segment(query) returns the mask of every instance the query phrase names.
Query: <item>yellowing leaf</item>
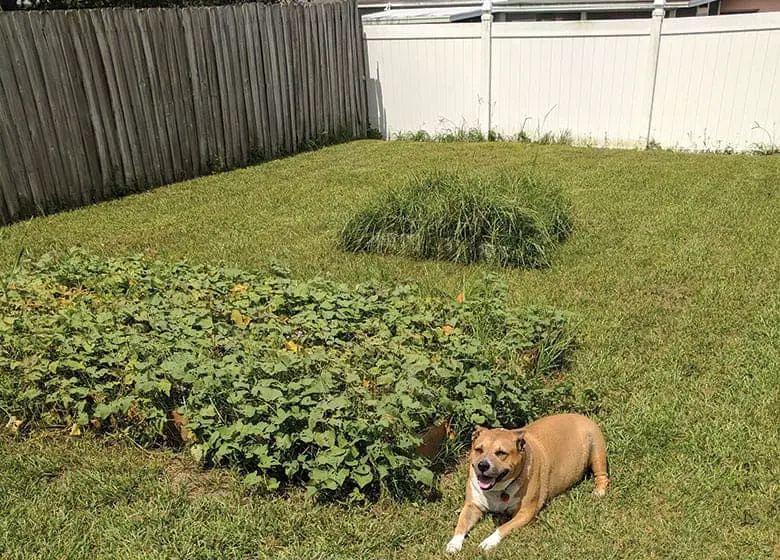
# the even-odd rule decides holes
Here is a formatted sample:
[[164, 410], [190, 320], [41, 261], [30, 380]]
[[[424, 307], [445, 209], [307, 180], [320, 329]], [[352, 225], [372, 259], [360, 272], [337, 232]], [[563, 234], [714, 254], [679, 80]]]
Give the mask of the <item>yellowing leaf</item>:
[[82, 435], [82, 433], [81, 429], [79, 425], [74, 423], [71, 427], [70, 430], [70, 436], [75, 437]]
[[242, 328], [246, 328], [251, 321], [251, 317], [243, 315], [239, 310], [235, 309], [231, 313], [231, 321], [239, 327]]
[[442, 327], [442, 332], [446, 337], [454, 332], [454, 328], [453, 327], [449, 325], [444, 325], [446, 326]]
[[13, 435], [18, 434], [20, 428], [23, 422], [22, 420], [17, 418], [18, 417], [11, 415], [5, 427]]
[[176, 410], [171, 410], [171, 417], [176, 428], [183, 442], [193, 442], [197, 439], [193, 433], [186, 427], [189, 421], [188, 418]]
[[133, 420], [137, 419], [142, 418], [142, 414], [140, 413], [138, 403], [137, 401], [133, 401], [128, 409], [127, 414], [128, 418]]
[[297, 352], [299, 348], [299, 346], [293, 341], [286, 341], [284, 345], [286, 349], [292, 352]]
[[196, 462], [200, 462], [204, 456], [203, 449], [201, 445], [196, 444], [190, 447], [190, 454]]
[[248, 289], [247, 286], [241, 284], [237, 284], [230, 290], [232, 294], [237, 295], [245, 293]]
[[458, 293], [456, 297], [456, 302], [459, 303], [463, 303], [465, 300], [465, 293], [462, 289], [461, 292]]

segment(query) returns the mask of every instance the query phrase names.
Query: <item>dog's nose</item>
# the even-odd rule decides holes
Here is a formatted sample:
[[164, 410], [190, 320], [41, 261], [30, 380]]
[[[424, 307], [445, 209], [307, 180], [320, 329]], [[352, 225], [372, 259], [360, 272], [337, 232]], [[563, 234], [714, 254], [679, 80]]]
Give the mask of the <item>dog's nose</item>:
[[483, 460], [478, 463], [477, 467], [478, 467], [479, 471], [483, 473], [489, 470], [490, 466], [489, 462], [487, 460]]

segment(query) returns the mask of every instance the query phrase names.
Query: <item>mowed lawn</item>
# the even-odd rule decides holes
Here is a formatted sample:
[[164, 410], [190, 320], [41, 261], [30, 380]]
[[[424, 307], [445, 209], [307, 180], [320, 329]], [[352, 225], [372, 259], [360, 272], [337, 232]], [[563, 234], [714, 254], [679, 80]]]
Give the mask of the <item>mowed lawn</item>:
[[[359, 141], [224, 174], [205, 177], [112, 202], [0, 229], [0, 267], [11, 267], [22, 247], [32, 254], [77, 245], [108, 255], [145, 253], [159, 258], [263, 267], [273, 261], [288, 266], [297, 278], [320, 275], [350, 282], [416, 279], [433, 293], [452, 298], [489, 269], [339, 252], [337, 232], [354, 210], [379, 191], [416, 172], [436, 168], [533, 170], [561, 186], [573, 203], [576, 228], [548, 271], [501, 271], [518, 305], [544, 303], [568, 310], [577, 317], [580, 345], [566, 373], [580, 391], [591, 389], [601, 398], [597, 416], [607, 436], [612, 483], [604, 500], [594, 499], [590, 480], [552, 502], [535, 522], [505, 540], [489, 557], [543, 559], [778, 558], [780, 550], [780, 157], [678, 154], [510, 144], [449, 144]], [[185, 454], [139, 449], [131, 442], [39, 433], [26, 441], [0, 435], [0, 559], [40, 558], [382, 558], [421, 559], [442, 557], [463, 499], [466, 465], [443, 478], [443, 499], [432, 503], [386, 502], [361, 507], [310, 503], [296, 490], [288, 497], [250, 495], [241, 489], [240, 476], [224, 471], [199, 472]], [[497, 520], [486, 518], [475, 530], [459, 557], [476, 557], [478, 542], [494, 530]]]

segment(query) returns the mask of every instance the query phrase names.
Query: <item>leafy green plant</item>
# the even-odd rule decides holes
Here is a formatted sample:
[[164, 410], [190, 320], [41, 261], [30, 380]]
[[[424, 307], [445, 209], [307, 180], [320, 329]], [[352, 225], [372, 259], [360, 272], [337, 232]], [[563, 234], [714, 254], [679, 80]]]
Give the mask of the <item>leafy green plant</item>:
[[556, 134], [556, 133], [548, 131], [538, 136], [534, 142], [544, 145], [554, 144], [563, 145], [572, 145], [573, 141], [570, 131], [567, 129]]
[[520, 177], [507, 174], [487, 175], [437, 172], [413, 178], [402, 188], [387, 192], [352, 218], [341, 232], [341, 245], [346, 251], [386, 253], [466, 263], [484, 261], [495, 265], [534, 268], [549, 266], [554, 248], [569, 235], [572, 227], [568, 206], [559, 191], [530, 177]]
[[487, 138], [479, 128], [473, 127], [468, 127], [464, 126], [449, 128], [432, 135], [426, 131], [422, 130], [414, 132], [401, 132], [393, 135], [394, 140], [402, 141], [423, 142], [441, 142], [445, 143], [460, 142], [474, 142], [499, 141], [501, 138], [497, 132], [491, 131]]
[[402, 132], [393, 134], [393, 139], [400, 141], [423, 142], [438, 141], [437, 137], [433, 137], [427, 132], [423, 130], [421, 130], [414, 132]]
[[419, 130], [415, 132], [398, 132], [392, 135], [392, 139], [396, 141], [449, 143], [458, 142], [472, 143], [483, 142], [506, 142], [529, 143], [544, 145], [575, 145], [575, 140], [570, 130], [566, 129], [557, 133], [550, 131], [542, 133], [539, 127], [533, 137], [522, 128], [517, 134], [504, 134], [494, 129], [489, 130], [487, 138], [480, 128], [462, 126], [454, 128], [449, 128], [437, 133], [432, 134], [424, 130]]
[[[87, 430], [125, 434], [143, 446], [186, 445], [203, 464], [234, 466], [246, 472], [246, 482], [267, 490], [290, 484], [305, 485], [312, 494], [327, 498], [374, 498], [384, 491], [398, 497], [431, 493], [435, 486], [434, 464], [450, 464], [456, 457], [456, 443], [464, 444], [474, 424], [521, 425], [537, 415], [574, 406], [570, 387], [557, 376], [573, 345], [565, 314], [552, 310], [514, 310], [507, 304], [507, 287], [488, 277], [479, 289], [451, 300], [426, 296], [414, 284], [387, 288], [368, 285], [349, 287], [322, 280], [298, 281], [281, 276], [226, 268], [94, 257], [77, 252], [28, 261], [3, 279], [4, 292], [0, 298], [0, 409], [22, 433], [38, 427], [59, 427], [76, 436]], [[422, 434], [432, 425], [447, 424], [450, 442], [435, 459], [417, 454]]]

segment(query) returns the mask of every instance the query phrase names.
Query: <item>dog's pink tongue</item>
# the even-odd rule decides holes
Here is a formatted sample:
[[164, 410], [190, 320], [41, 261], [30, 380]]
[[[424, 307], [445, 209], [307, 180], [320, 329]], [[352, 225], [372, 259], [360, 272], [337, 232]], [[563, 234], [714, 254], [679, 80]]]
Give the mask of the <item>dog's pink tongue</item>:
[[491, 479], [484, 480], [478, 479], [478, 483], [481, 489], [489, 489], [493, 484], [493, 480]]

